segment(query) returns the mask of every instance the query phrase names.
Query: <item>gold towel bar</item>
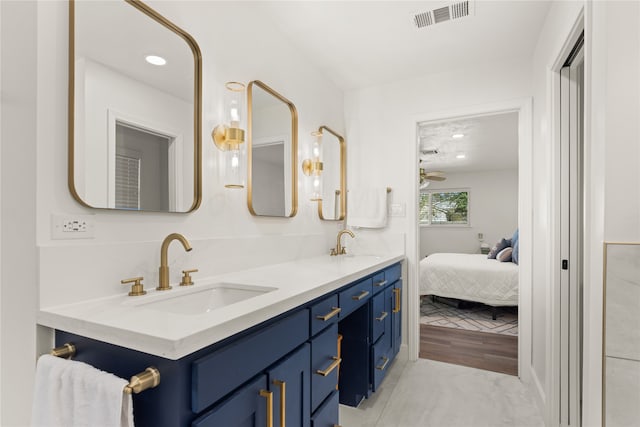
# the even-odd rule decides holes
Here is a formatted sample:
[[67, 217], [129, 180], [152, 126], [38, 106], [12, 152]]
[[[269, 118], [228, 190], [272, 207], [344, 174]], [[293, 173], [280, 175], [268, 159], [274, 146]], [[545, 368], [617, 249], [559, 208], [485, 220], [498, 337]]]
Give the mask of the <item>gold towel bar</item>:
[[[156, 367], [147, 367], [145, 371], [132, 376], [128, 385], [124, 387], [123, 392], [127, 394], [131, 394], [133, 393], [137, 394], [147, 389], [156, 387], [160, 382], [160, 373]], [[50, 354], [54, 356], [69, 359], [75, 355], [76, 351], [75, 345], [70, 343], [65, 343], [64, 345], [55, 348], [51, 350]]]

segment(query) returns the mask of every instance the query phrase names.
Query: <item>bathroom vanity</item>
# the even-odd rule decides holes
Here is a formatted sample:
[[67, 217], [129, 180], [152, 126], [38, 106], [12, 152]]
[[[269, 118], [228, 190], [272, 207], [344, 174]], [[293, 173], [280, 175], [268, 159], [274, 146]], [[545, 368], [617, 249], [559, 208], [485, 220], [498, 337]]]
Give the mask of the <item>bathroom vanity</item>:
[[[160, 370], [160, 385], [134, 396], [134, 414], [137, 426], [283, 426], [332, 426], [338, 425], [338, 403], [356, 406], [378, 389], [399, 349], [401, 341], [401, 255], [384, 256], [320, 257], [255, 269], [216, 278], [215, 282], [240, 283], [249, 291], [260, 286], [261, 293], [241, 301], [211, 309], [203, 302], [209, 294], [207, 283], [193, 285], [191, 289], [154, 293], [141, 297], [115, 297], [87, 303], [40, 310], [39, 323], [56, 329], [56, 345], [72, 342], [77, 348], [76, 359], [125, 378], [151, 365]], [[194, 313], [182, 312], [186, 300]]]

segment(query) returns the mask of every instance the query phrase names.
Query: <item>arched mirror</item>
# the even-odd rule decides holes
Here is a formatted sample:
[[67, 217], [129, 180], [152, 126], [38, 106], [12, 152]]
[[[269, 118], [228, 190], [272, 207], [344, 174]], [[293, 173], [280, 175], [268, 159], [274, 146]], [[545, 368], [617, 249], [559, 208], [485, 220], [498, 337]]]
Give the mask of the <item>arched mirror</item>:
[[93, 208], [167, 212], [188, 212], [198, 208], [201, 198], [201, 53], [193, 38], [139, 0], [113, 1], [69, 1], [69, 189], [76, 200], [85, 206]]
[[247, 92], [248, 100], [248, 162], [248, 207], [251, 214], [256, 216], [293, 217], [297, 211], [297, 112], [294, 104], [262, 82], [257, 80], [249, 83]]
[[324, 220], [339, 221], [345, 219], [346, 207], [346, 150], [345, 141], [343, 137], [331, 129], [322, 125], [319, 129], [322, 135], [322, 156], [323, 162], [322, 178], [323, 182], [322, 189], [322, 197], [318, 202], [318, 212], [320, 219]]

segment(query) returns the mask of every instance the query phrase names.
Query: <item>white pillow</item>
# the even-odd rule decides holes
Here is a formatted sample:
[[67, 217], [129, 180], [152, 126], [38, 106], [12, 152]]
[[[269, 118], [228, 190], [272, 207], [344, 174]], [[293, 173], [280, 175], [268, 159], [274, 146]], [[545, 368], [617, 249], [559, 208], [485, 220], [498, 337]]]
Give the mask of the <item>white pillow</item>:
[[498, 252], [495, 259], [501, 262], [511, 262], [512, 260], [512, 247], [508, 247]]

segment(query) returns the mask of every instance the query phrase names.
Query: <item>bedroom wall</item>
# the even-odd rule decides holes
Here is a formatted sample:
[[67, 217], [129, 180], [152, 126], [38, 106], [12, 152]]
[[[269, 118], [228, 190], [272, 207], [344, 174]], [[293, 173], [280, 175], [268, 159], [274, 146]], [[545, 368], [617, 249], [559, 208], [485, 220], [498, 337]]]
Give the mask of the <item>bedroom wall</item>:
[[480, 253], [480, 242], [478, 238], [478, 233], [484, 233], [484, 242], [492, 246], [502, 238], [510, 238], [517, 227], [518, 219], [518, 169], [502, 170], [462, 173], [448, 173], [446, 181], [438, 182], [431, 182], [426, 190], [449, 189], [469, 189], [469, 212], [470, 226], [449, 226], [445, 227], [431, 226], [420, 226], [420, 259], [432, 253], [443, 252], [470, 253]]

